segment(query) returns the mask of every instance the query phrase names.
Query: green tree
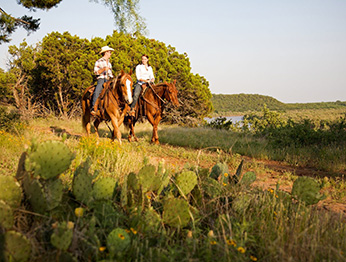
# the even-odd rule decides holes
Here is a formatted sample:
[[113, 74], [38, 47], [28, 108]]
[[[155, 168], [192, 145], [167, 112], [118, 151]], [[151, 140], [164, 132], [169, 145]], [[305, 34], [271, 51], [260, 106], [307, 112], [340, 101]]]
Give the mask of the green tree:
[[35, 103], [33, 103], [32, 96], [29, 90], [29, 84], [32, 80], [32, 71], [35, 67], [35, 57], [37, 50], [31, 46], [29, 46], [25, 41], [20, 44], [20, 47], [12, 46], [9, 47], [9, 53], [12, 57], [9, 62], [10, 67], [9, 74], [12, 76], [13, 82], [9, 84], [15, 104], [21, 114], [28, 116], [34, 114]]
[[164, 120], [190, 124], [196, 119], [202, 118], [210, 113], [212, 109], [211, 98], [208, 81], [202, 76], [192, 74], [189, 60], [186, 54], [179, 54], [174, 47], [168, 46], [161, 42], [141, 36], [136, 37], [120, 32], [114, 31], [112, 35], [107, 36], [106, 39], [95, 38], [90, 41], [73, 36], [66, 32], [62, 34], [57, 32], [53, 32], [45, 36], [37, 48], [37, 52], [34, 59], [34, 69], [30, 71], [31, 78], [30, 89], [36, 100], [59, 115], [68, 116], [75, 108], [79, 108], [79, 101], [86, 87], [93, 83], [93, 69], [95, 61], [100, 58], [99, 51], [102, 46], [108, 45], [116, 50], [111, 58], [114, 73], [116, 74], [123, 70], [129, 73], [132, 69], [132, 76], [135, 82], [135, 67], [140, 61], [142, 54], [147, 54], [150, 58], [150, 62], [155, 74], [156, 82], [172, 82], [176, 80], [182, 106], [176, 109], [168, 106]]
[[75, 101], [79, 101], [84, 88], [92, 83], [92, 73], [94, 64], [97, 59], [96, 50], [99, 50], [99, 47], [92, 48], [89, 41], [85, 39], [81, 39], [77, 36], [72, 36], [66, 32], [62, 34], [57, 32], [53, 32], [44, 37], [40, 46], [41, 51], [37, 54], [36, 63], [37, 65], [35, 69], [33, 89], [37, 99], [43, 101], [43, 104], [55, 111], [59, 111], [59, 114], [66, 117], [71, 110], [79, 104]]
[[[119, 31], [126, 33], [146, 34], [146, 27], [145, 20], [139, 14], [139, 0], [91, 0], [97, 3], [102, 3], [111, 10], [114, 16], [115, 24]], [[20, 18], [13, 17], [0, 7], [0, 44], [11, 40], [10, 35], [19, 27], [23, 27], [29, 33], [38, 30], [40, 24], [39, 20], [25, 15]], [[47, 10], [58, 5], [63, 0], [17, 0], [17, 3], [33, 11], [40, 9]]]

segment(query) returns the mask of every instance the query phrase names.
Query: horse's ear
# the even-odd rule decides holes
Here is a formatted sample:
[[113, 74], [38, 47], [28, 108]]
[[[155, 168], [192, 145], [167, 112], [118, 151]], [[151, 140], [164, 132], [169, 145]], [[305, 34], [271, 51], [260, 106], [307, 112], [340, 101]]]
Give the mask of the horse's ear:
[[131, 68], [129, 74], [130, 75], [132, 75], [133, 72]]

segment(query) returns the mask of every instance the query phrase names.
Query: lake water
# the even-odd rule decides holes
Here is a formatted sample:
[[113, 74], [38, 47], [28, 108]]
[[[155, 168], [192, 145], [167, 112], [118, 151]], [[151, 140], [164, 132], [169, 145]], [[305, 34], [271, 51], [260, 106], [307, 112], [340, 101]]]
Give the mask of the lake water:
[[[234, 124], [240, 121], [243, 121], [243, 118], [245, 117], [241, 116], [228, 116], [230, 117], [226, 117], [227, 122], [229, 120], [231, 120], [233, 124]], [[213, 120], [219, 117], [214, 117], [212, 118], [204, 118], [204, 120], [205, 120], [209, 123]]]

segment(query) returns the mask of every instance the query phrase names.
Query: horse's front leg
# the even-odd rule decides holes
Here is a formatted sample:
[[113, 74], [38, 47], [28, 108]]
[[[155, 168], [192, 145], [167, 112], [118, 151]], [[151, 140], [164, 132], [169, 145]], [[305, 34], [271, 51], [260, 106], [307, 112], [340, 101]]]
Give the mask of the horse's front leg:
[[114, 116], [111, 116], [111, 121], [113, 126], [113, 130], [112, 139], [114, 141], [116, 137], [119, 142], [120, 145], [121, 143], [121, 133], [119, 127], [120, 126], [119, 123], [118, 119]]
[[160, 144], [159, 142], [158, 129], [158, 125], [161, 119], [161, 115], [156, 116], [156, 118], [155, 118], [151, 115], [148, 114], [148, 119], [151, 124], [153, 127], [153, 132], [151, 141], [156, 144]]

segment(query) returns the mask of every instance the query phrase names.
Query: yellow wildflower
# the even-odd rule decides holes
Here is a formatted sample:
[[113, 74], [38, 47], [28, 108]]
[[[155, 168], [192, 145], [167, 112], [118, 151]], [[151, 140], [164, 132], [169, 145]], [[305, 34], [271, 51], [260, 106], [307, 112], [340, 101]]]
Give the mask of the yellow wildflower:
[[223, 186], [227, 186], [227, 183], [223, 183]]
[[187, 234], [187, 238], [192, 238], [193, 236], [193, 234], [191, 230], [189, 230]]
[[238, 249], [238, 253], [239, 252], [243, 254], [245, 253], [245, 249], [242, 247], [238, 247], [237, 251]]
[[228, 245], [236, 247], [236, 242], [233, 240], [228, 240], [226, 241]]
[[119, 232], [118, 237], [123, 240], [124, 238], [125, 240], [125, 236], [120, 233]]
[[257, 258], [251, 255], [250, 258], [252, 261], [257, 261]]
[[130, 233], [130, 230], [126, 229], [124, 230], [128, 233]]
[[149, 193], [147, 193], [146, 196], [148, 199], [151, 199], [151, 194]]
[[215, 241], [210, 241], [211, 246], [212, 245], [216, 245], [218, 243]]
[[69, 229], [73, 229], [74, 227], [74, 223], [70, 221], [67, 223], [67, 228]]
[[224, 173], [224, 176], [227, 177], [228, 177], [228, 173]]
[[137, 231], [135, 229], [131, 228], [129, 229], [131, 230], [133, 234], [137, 234]]
[[210, 237], [210, 238], [214, 237], [213, 229], [212, 231], [211, 229], [208, 233], [208, 237]]
[[106, 247], [102, 246], [100, 247], [99, 248], [100, 253], [101, 252], [105, 251]]

